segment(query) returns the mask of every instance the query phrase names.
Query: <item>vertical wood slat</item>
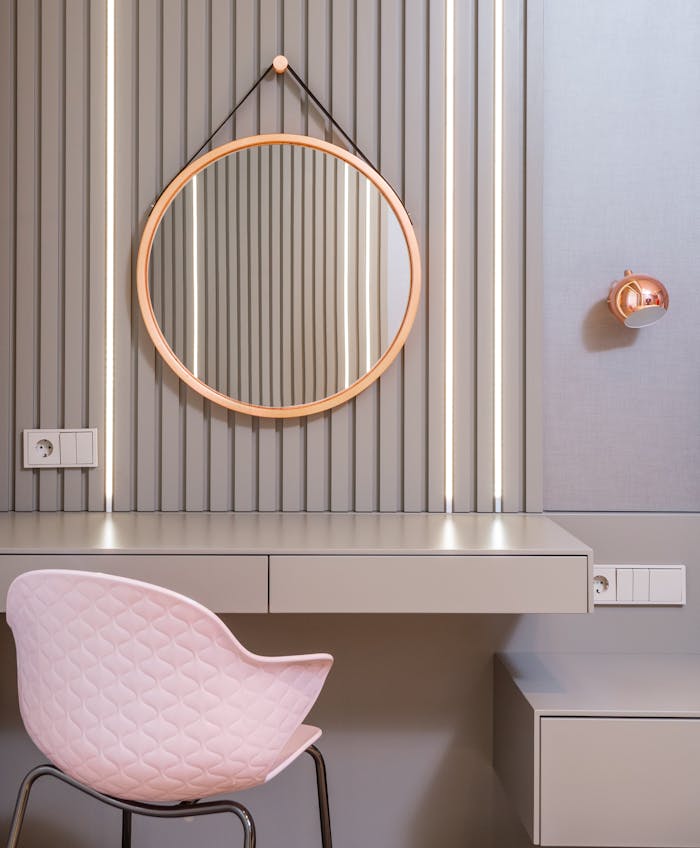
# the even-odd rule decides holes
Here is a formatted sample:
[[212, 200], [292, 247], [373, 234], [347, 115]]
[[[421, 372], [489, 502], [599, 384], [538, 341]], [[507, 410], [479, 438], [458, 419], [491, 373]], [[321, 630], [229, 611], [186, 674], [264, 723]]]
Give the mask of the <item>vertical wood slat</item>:
[[524, 273], [524, 154], [525, 59], [524, 47], [525, 0], [509, 0], [504, 20], [503, 121], [503, 301], [507, 306], [503, 312], [503, 512], [522, 512], [525, 507], [525, 459], [524, 440], [525, 390], [524, 345], [525, 322]]
[[[184, 9], [181, 1], [174, 3], [169, 0], [166, 13], [165, 5], [161, 4], [160, 19], [160, 41], [159, 48], [161, 72], [159, 98], [161, 171], [159, 175], [161, 185], [167, 183], [180, 168], [187, 151], [183, 126], [183, 117], [185, 90], [185, 65], [182, 49], [184, 38]], [[179, 381], [169, 369], [159, 363], [160, 393], [160, 417], [157, 425], [160, 433], [159, 458], [161, 470], [160, 491], [160, 509], [167, 511], [179, 510], [184, 508], [183, 427], [183, 413], [181, 399], [184, 391]]]
[[12, 436], [15, 443], [15, 510], [22, 511], [36, 509], [37, 472], [23, 470], [20, 432], [37, 424], [38, 365], [37, 358], [37, 323], [36, 306], [39, 301], [38, 276], [38, 212], [40, 197], [38, 186], [39, 90], [39, 11], [37, 3], [23, 2], [16, 5], [17, 46], [16, 61], [16, 187], [15, 326], [15, 430]]
[[[357, 58], [354, 51], [356, 41], [354, 1], [332, 6], [332, 27], [331, 38], [333, 62], [331, 68], [330, 113], [352, 136], [355, 129], [353, 125], [353, 62]], [[354, 434], [355, 400], [330, 410], [331, 452], [331, 511], [351, 511], [355, 509], [354, 473]]]
[[454, 443], [453, 447], [454, 499], [454, 512], [469, 512], [475, 509], [475, 472], [476, 466], [475, 421], [478, 410], [476, 403], [476, 376], [477, 372], [475, 311], [476, 245], [476, 213], [475, 206], [477, 171], [476, 120], [474, 105], [476, 101], [477, 61], [476, 0], [455, 3], [454, 36], [455, 40], [454, 103], [455, 156], [454, 161], [454, 316]]
[[445, 9], [443, 3], [430, 3], [428, 23], [429, 39], [428, 90], [428, 214], [429, 228], [425, 247], [428, 283], [425, 294], [428, 316], [428, 372], [429, 376], [428, 399], [428, 511], [441, 512], [445, 510], [445, 370], [444, 223], [445, 204], [444, 191], [444, 141], [445, 107], [444, 65]]
[[[218, 116], [226, 113], [235, 97], [234, 82], [233, 49], [235, 14], [232, 4], [226, 0], [212, 0], [210, 27], [211, 49], [210, 88], [210, 109], [211, 123], [218, 125]], [[210, 404], [209, 465], [209, 502], [211, 510], [224, 511], [232, 509], [233, 505], [232, 473], [233, 469], [233, 427], [228, 427], [233, 418], [226, 409]], [[219, 229], [217, 245], [217, 266], [219, 299], [217, 308], [218, 328], [217, 337], [222, 340], [228, 336], [227, 325], [228, 308], [224, 308], [227, 279], [236, 279], [233, 275], [227, 275], [224, 233]], [[223, 194], [227, 188], [222, 174], [217, 183], [217, 189]], [[216, 207], [225, 202], [225, 195], [217, 198]], [[237, 295], [237, 288], [232, 288], [231, 296]], [[230, 357], [224, 354], [227, 365]]]
[[[372, 160], [378, 162], [380, 131], [380, 94], [377, 82], [379, 78], [380, 23], [379, 18], [380, 7], [372, 0], [357, 0], [357, 43], [362, 45], [362, 61], [358, 61], [356, 70], [355, 119], [358, 142]], [[377, 511], [379, 507], [379, 466], [380, 449], [377, 436], [379, 429], [379, 401], [380, 385], [376, 381], [355, 399], [355, 510], [360, 511]]]
[[477, 23], [478, 53], [477, 81], [477, 203], [476, 334], [476, 360], [478, 364], [476, 379], [476, 464], [475, 469], [476, 491], [475, 509], [480, 512], [491, 512], [494, 508], [494, 429], [494, 359], [493, 355], [494, 327], [493, 285], [494, 279], [493, 256], [494, 221], [493, 190], [493, 127], [494, 31], [493, 4], [485, 0], [478, 0]]
[[525, 103], [526, 126], [525, 131], [525, 302], [525, 396], [526, 400], [524, 420], [525, 438], [525, 509], [529, 512], [541, 512], [543, 507], [543, 316], [541, 307], [543, 283], [543, 228], [544, 84], [544, 0], [526, 0], [525, 69], [526, 76]]
[[7, 116], [0, 124], [0, 356], [0, 397], [5, 400], [0, 405], [0, 512], [14, 509], [14, 463], [17, 441], [14, 430], [15, 388], [13, 366], [15, 339], [14, 309], [15, 305], [15, 256], [16, 234], [15, 211], [16, 194], [15, 93], [17, 83], [15, 45], [16, 10], [14, 1], [0, 4], [0, 114]]
[[[403, 0], [384, 1], [381, 5], [380, 36], [381, 41], [379, 86], [381, 99], [380, 124], [380, 155], [378, 165], [381, 172], [401, 197], [403, 193], [404, 157], [402, 126], [404, 122], [403, 37]], [[379, 510], [384, 511], [401, 511], [403, 507], [402, 484], [403, 427], [411, 425], [403, 417], [402, 379], [403, 355], [401, 353], [380, 379], [379, 392]]]
[[[88, 260], [86, 288], [88, 292], [88, 310], [87, 351], [105, 351], [105, 287], [102, 283], [105, 277], [106, 249], [105, 235], [106, 229], [106, 127], [105, 123], [106, 105], [105, 99], [106, 53], [102, 46], [106, 27], [106, 1], [94, 2], [88, 1], [84, 6], [89, 17], [89, 30], [88, 35], [90, 48], [89, 81], [89, 135], [87, 156], [89, 179], [86, 183], [88, 219]], [[98, 467], [88, 471], [88, 509], [94, 511], [105, 509], [105, 452], [104, 437], [105, 407], [105, 357], [100, 355], [89, 355], [87, 367], [88, 387], [88, 425], [98, 428]]]
[[[56, 2], [41, 6], [40, 31], [40, 136], [39, 184], [40, 200], [39, 228], [36, 234], [39, 242], [39, 314], [38, 337], [39, 385], [39, 427], [52, 427], [59, 419], [58, 385], [62, 382], [61, 353], [59, 343], [59, 326], [62, 296], [60, 227], [62, 215], [62, 184], [63, 134], [62, 130], [63, 102], [63, 21], [62, 9]], [[53, 511], [59, 508], [59, 469], [44, 469], [39, 474], [39, 509]]]
[[411, 512], [426, 511], [428, 503], [428, 376], [427, 348], [428, 344], [428, 260], [427, 245], [428, 143], [426, 130], [428, 115], [429, 0], [406, 0], [404, 62], [405, 113], [404, 118], [404, 148], [405, 154], [404, 201], [414, 226], [421, 249], [423, 287], [418, 313], [403, 353], [403, 378], [404, 416], [411, 416], [404, 428], [403, 453], [402, 461], [404, 472], [404, 509]]
[[[115, 184], [114, 235], [114, 403], [115, 415], [114, 438], [114, 490], [113, 507], [115, 512], [136, 509], [135, 489], [136, 465], [134, 422], [136, 381], [132, 329], [132, 257], [134, 185], [138, 178], [134, 173], [135, 164], [132, 160], [133, 138], [137, 104], [133, 100], [133, 92], [138, 80], [132, 49], [138, 27], [138, 21], [135, 0], [126, 0], [115, 5], [115, 33], [115, 81], [115, 174], [120, 175]], [[135, 324], [133, 334], [138, 334], [139, 328]]]

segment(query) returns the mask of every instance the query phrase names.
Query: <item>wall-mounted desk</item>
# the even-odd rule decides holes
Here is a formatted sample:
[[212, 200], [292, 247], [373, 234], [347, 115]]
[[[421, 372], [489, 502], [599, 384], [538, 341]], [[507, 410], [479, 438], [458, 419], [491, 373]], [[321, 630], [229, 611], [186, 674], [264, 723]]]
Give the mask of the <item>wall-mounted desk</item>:
[[3, 605], [7, 589], [15, 575], [34, 568], [53, 567], [106, 571], [157, 583], [188, 594], [218, 612], [381, 613], [465, 613], [588, 612], [591, 608], [592, 550], [548, 518], [538, 515], [491, 515], [302, 513], [8, 513], [0, 515], [0, 601]]
[[496, 658], [494, 685], [494, 765], [504, 787], [536, 846], [647, 846], [657, 848], [698, 848], [700, 844], [700, 805], [697, 798], [700, 779], [700, 654], [546, 654], [522, 653]]

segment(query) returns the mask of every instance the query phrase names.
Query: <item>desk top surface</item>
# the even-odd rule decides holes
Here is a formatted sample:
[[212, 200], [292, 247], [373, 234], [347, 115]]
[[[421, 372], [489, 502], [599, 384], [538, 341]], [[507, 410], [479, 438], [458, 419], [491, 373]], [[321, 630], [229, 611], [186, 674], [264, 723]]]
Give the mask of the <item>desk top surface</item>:
[[509, 653], [499, 656], [498, 661], [502, 663], [537, 715], [637, 717], [700, 717], [700, 654], [690, 653], [655, 654], [620, 654]]
[[35, 554], [50, 553], [215, 554], [452, 555], [591, 555], [590, 548], [551, 520], [541, 515], [360, 513], [6, 513], [0, 515], [0, 554]]

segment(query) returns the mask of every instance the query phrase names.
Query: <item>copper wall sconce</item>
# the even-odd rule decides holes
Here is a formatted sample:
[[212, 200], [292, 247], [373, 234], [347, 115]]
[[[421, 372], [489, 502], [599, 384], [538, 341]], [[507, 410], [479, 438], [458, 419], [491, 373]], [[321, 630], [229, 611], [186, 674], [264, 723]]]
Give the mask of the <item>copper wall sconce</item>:
[[629, 328], [640, 328], [654, 323], [664, 316], [668, 308], [669, 302], [669, 296], [665, 287], [659, 280], [646, 275], [634, 274], [631, 270], [625, 269], [623, 278], [613, 283], [611, 287], [608, 299], [608, 304], [614, 316]]

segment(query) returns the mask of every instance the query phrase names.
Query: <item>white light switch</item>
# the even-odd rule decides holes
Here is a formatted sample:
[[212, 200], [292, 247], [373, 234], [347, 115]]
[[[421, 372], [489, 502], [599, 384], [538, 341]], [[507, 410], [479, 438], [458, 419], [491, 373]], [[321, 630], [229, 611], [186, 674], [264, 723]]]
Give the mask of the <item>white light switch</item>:
[[60, 455], [60, 465], [77, 465], [76, 442], [76, 434], [73, 432], [63, 433], [59, 433]]
[[594, 566], [593, 597], [595, 606], [614, 605], [676, 605], [681, 606], [686, 603], [686, 565], [629, 565], [619, 566], [599, 565]]
[[680, 568], [661, 569], [655, 568], [650, 569], [649, 594], [651, 603], [666, 604], [682, 604], [684, 601], [684, 576]]
[[92, 431], [76, 432], [76, 463], [80, 465], [92, 465], [96, 463], [96, 453], [94, 449], [94, 439]]
[[633, 578], [633, 569], [629, 568], [618, 568], [616, 573], [617, 591], [617, 602], [632, 602], [634, 597], [633, 587], [634, 583]]

